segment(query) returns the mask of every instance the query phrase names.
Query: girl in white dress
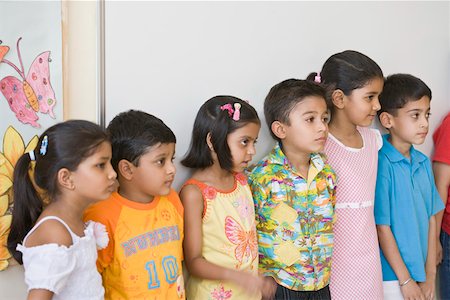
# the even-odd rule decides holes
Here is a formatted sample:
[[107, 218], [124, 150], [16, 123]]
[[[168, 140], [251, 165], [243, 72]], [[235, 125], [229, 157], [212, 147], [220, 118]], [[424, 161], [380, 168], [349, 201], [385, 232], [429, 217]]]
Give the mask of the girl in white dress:
[[[87, 121], [73, 120], [57, 124], [46, 130], [41, 136], [35, 149], [23, 155], [17, 161], [14, 172], [14, 203], [12, 224], [8, 240], [8, 248], [16, 260], [25, 266], [25, 281], [28, 287], [28, 299], [79, 299], [92, 300], [103, 299], [104, 291], [100, 276], [96, 269], [97, 247], [105, 247], [109, 240], [103, 225], [96, 223], [85, 224], [82, 220], [83, 212], [87, 206], [96, 201], [107, 198], [115, 188], [116, 174], [110, 163], [111, 149], [107, 134], [97, 125]], [[43, 198], [48, 199], [48, 206], [44, 204]]]

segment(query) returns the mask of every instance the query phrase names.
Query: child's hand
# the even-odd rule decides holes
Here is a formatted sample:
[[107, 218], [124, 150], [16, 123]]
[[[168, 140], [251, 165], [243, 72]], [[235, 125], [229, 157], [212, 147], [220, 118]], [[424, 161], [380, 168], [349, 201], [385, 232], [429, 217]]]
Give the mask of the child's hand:
[[413, 280], [410, 281], [410, 282], [405, 285], [400, 287], [404, 300], [425, 300], [425, 297], [421, 289], [417, 283]]
[[238, 285], [250, 295], [255, 295], [260, 293], [262, 289], [263, 285], [263, 280], [261, 277], [253, 275], [247, 272], [241, 271], [236, 271], [235, 277], [234, 275], [233, 278], [233, 282]]
[[430, 300], [434, 299], [435, 288], [435, 284], [434, 280], [428, 280], [424, 282], [421, 282], [418, 284], [423, 293], [425, 297], [425, 299]]
[[263, 277], [263, 284], [261, 292], [262, 294], [262, 300], [273, 300], [278, 286], [274, 279], [271, 277]]

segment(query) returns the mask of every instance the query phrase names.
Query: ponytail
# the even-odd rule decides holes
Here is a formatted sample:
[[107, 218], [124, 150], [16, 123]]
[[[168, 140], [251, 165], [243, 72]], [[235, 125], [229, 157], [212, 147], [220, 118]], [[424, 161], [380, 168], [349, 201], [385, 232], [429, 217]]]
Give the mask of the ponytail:
[[29, 175], [30, 166], [31, 159], [29, 153], [25, 153], [17, 162], [14, 170], [13, 187], [14, 207], [12, 213], [12, 219], [11, 228], [7, 242], [7, 247], [14, 258], [22, 265], [22, 253], [16, 250], [17, 244], [22, 242], [27, 233], [31, 230], [43, 209], [43, 202], [36, 190]]

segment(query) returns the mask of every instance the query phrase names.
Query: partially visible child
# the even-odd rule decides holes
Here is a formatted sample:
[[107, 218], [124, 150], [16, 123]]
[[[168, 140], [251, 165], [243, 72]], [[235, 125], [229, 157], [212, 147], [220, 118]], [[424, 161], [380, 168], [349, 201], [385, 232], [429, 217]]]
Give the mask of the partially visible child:
[[376, 182], [378, 150], [382, 147], [382, 140], [379, 131], [370, 127], [380, 107], [378, 97], [383, 87], [383, 74], [380, 68], [372, 59], [357, 51], [347, 50], [333, 55], [327, 59], [322, 68], [321, 74], [311, 73], [307, 79], [312, 79], [316, 76], [320, 78], [322, 83], [329, 89], [329, 104], [331, 112], [331, 120], [329, 124], [329, 134], [324, 151], [328, 158], [328, 162], [335, 171], [338, 179], [338, 187], [336, 195], [336, 210], [337, 220], [334, 227], [335, 239], [333, 255], [333, 270], [331, 274], [330, 284], [331, 298], [338, 300], [361, 299], [368, 300], [372, 299], [377, 300], [382, 299], [382, 278], [378, 243], [373, 211], [375, 186]]
[[261, 299], [260, 291], [264, 282], [258, 275], [257, 238], [255, 228], [255, 217], [252, 196], [246, 177], [242, 172], [255, 155], [255, 145], [260, 128], [260, 121], [254, 108], [246, 102], [231, 96], [216, 96], [205, 102], [199, 109], [194, 124], [190, 149], [181, 163], [185, 166], [194, 170], [192, 177], [183, 185], [180, 194], [185, 210], [185, 232], [184, 249], [186, 266], [190, 274], [186, 289], [188, 299]]
[[434, 215], [444, 208], [435, 185], [430, 160], [422, 153], [416, 150], [413, 145], [419, 145], [424, 142], [429, 129], [431, 91], [423, 81], [409, 74], [394, 74], [386, 78], [383, 91], [380, 97], [381, 109], [378, 114], [382, 126], [388, 130], [389, 134], [383, 136], [383, 146], [379, 152], [378, 172], [376, 188], [375, 209], [375, 216], [380, 246], [383, 277], [384, 299], [434, 299], [436, 268], [436, 221]]
[[105, 225], [110, 237], [110, 243], [106, 249], [100, 251], [97, 266], [102, 275], [105, 288], [105, 299], [185, 299], [182, 272], [183, 209], [177, 193], [171, 187], [176, 171], [173, 163], [176, 139], [174, 134], [160, 119], [141, 111], [130, 110], [119, 114], [109, 123], [107, 130], [111, 136], [112, 148], [112, 164], [118, 175], [119, 189], [106, 200], [89, 207], [84, 216], [85, 220], [95, 220]]
[[[25, 281], [28, 287], [28, 299], [62, 299], [66, 300], [85, 299], [103, 299], [104, 293], [100, 276], [96, 269], [97, 247], [105, 247], [108, 241], [106, 233], [100, 224], [92, 222], [85, 224], [82, 220], [83, 210], [92, 203], [109, 197], [114, 188], [116, 175], [110, 163], [111, 155], [111, 147], [107, 134], [97, 125], [87, 121], [73, 120], [57, 124], [47, 129], [40, 137], [36, 148], [26, 153], [17, 161], [14, 172], [14, 205], [11, 229], [8, 239], [8, 249], [19, 263], [23, 263], [25, 270]], [[45, 208], [43, 200], [40, 196], [43, 191], [50, 202]], [[30, 172], [33, 168], [33, 176], [30, 178]], [[37, 192], [35, 185], [39, 188]]]
[[441, 212], [436, 215], [437, 233], [437, 262], [441, 264], [439, 268], [439, 294], [442, 299], [450, 299], [450, 214], [450, 130], [450, 112], [444, 119], [433, 135], [434, 144], [433, 167], [435, 181], [436, 183], [437, 189], [445, 205], [445, 211]]
[[256, 214], [260, 261], [259, 265], [263, 275], [268, 277], [272, 283], [271, 293], [265, 295], [267, 299], [330, 299], [329, 287], [333, 244], [333, 232], [336, 180], [334, 172], [319, 152], [323, 150], [328, 133], [328, 124], [329, 116], [327, 108], [325, 90], [317, 84], [304, 80], [288, 79], [273, 86], [265, 99], [264, 106], [265, 117], [272, 136], [277, 142], [271, 152], [259, 162], [251, 172], [249, 179], [254, 199]]

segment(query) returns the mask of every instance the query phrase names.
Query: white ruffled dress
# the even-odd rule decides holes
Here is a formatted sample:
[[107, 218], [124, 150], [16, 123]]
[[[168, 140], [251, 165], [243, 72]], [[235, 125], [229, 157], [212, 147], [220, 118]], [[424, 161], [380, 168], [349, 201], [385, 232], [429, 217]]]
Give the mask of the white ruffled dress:
[[[102, 279], [96, 268], [97, 253], [96, 232], [101, 224], [93, 222], [89, 222], [84, 232], [85, 236], [80, 237], [73, 233], [68, 225], [58, 217], [53, 216], [49, 216], [40, 220], [27, 235], [21, 244], [17, 244], [17, 250], [23, 253], [23, 262], [25, 270], [25, 281], [28, 287], [28, 292], [32, 289], [45, 289], [54, 292], [53, 299], [75, 300], [97, 300], [104, 299], [104, 289], [102, 285]], [[44, 222], [51, 219], [57, 220], [65, 226], [71, 235], [74, 243], [69, 247], [52, 244], [46, 244], [33, 247], [27, 247], [23, 246], [26, 242], [27, 237]], [[99, 238], [105, 240], [104, 236]]]

